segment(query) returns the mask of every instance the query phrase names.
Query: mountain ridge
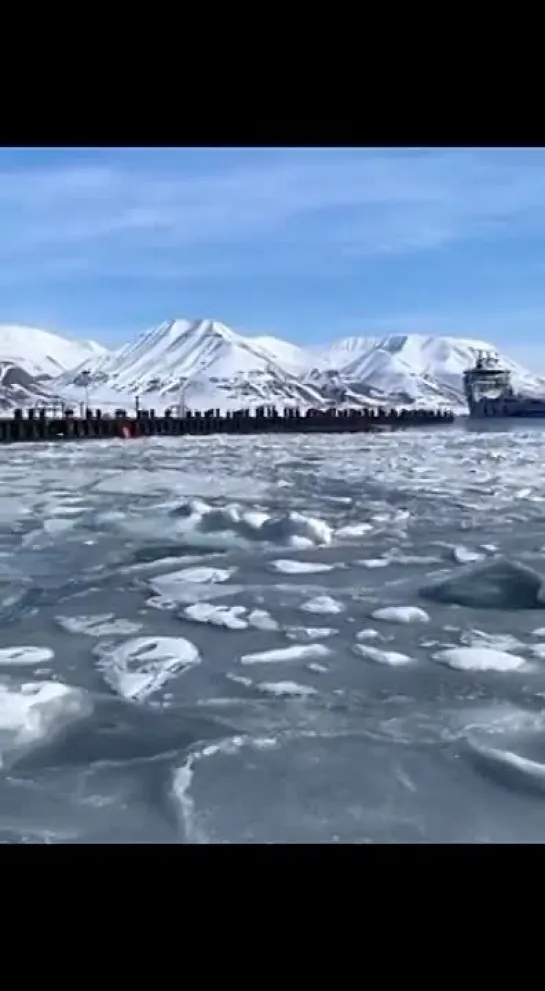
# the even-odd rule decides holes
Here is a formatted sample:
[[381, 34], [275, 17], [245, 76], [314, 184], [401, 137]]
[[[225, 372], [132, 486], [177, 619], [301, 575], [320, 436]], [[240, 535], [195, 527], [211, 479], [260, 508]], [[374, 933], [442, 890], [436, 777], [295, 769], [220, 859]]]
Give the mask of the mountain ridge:
[[[229, 408], [264, 404], [314, 406], [335, 402], [365, 405], [437, 405], [464, 406], [463, 371], [474, 362], [479, 351], [497, 351], [491, 343], [467, 338], [413, 334], [392, 334], [381, 337], [352, 335], [325, 345], [302, 346], [273, 335], [248, 336], [215, 319], [170, 319], [141, 333], [121, 347], [111, 352], [94, 342], [76, 342], [30, 328], [9, 327], [3, 338], [0, 324], [0, 402], [5, 402], [11, 388], [11, 402], [31, 402], [33, 389], [39, 402], [46, 401], [48, 396], [62, 397], [71, 402], [80, 402], [84, 386], [98, 402], [126, 404], [141, 396], [145, 405], [176, 405], [182, 399], [187, 406]], [[512, 373], [515, 386], [529, 394], [545, 393], [545, 377], [536, 376], [505, 355], [499, 357]], [[6, 380], [7, 373], [19, 380], [16, 389]]]
[[57, 398], [53, 384], [56, 378], [87, 358], [92, 359], [106, 350], [97, 342], [72, 339], [37, 328], [12, 324], [0, 324], [0, 408], [8, 409], [18, 405], [28, 405], [51, 401]]

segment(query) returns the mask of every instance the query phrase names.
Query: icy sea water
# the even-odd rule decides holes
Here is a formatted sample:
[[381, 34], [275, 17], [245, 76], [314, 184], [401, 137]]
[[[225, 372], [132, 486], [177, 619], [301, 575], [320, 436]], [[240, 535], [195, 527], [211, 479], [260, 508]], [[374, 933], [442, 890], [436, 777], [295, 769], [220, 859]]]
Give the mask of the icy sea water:
[[541, 842], [545, 837], [545, 597], [545, 429], [520, 428], [486, 433], [457, 428], [382, 436], [171, 439], [2, 448], [0, 465], [0, 839], [5, 842]]

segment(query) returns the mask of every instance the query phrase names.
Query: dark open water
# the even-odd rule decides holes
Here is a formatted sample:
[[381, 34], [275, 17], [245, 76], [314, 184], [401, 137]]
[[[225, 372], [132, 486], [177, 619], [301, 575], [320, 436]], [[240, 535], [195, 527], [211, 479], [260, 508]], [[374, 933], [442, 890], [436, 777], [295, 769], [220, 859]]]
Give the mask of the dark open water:
[[3, 448], [0, 469], [0, 839], [10, 842], [304, 842], [539, 841], [545, 837], [545, 597], [541, 599], [541, 575], [545, 573], [545, 431], [521, 427], [484, 433], [458, 428], [391, 436], [181, 439]]

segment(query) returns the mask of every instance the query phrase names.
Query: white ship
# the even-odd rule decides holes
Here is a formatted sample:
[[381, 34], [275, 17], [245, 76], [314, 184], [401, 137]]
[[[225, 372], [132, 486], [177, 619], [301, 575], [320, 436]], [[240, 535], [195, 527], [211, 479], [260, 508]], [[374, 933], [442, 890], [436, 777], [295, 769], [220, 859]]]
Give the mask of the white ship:
[[475, 366], [464, 372], [464, 389], [471, 418], [479, 419], [490, 417], [537, 417], [545, 418], [545, 397], [539, 398], [516, 394], [511, 383], [511, 374], [507, 369], [502, 368], [496, 355], [485, 352], [479, 352]]

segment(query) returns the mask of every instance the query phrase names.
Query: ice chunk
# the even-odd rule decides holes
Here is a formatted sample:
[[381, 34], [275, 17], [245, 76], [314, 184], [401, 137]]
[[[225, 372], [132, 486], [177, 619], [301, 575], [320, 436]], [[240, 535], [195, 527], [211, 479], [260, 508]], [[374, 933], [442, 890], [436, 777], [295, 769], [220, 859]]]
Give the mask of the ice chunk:
[[282, 697], [307, 697], [317, 694], [317, 690], [313, 687], [304, 685], [291, 681], [283, 681], [279, 682], [264, 682], [256, 684], [256, 688], [264, 693]]
[[13, 646], [0, 649], [0, 665], [19, 666], [33, 666], [50, 661], [54, 656], [54, 652], [50, 648], [33, 646]]
[[466, 564], [483, 560], [484, 555], [478, 552], [472, 550], [462, 545], [452, 548], [452, 555], [457, 564]]
[[263, 631], [275, 631], [279, 629], [279, 624], [266, 610], [254, 609], [249, 614], [247, 618], [250, 625], [254, 628]]
[[361, 536], [373, 529], [372, 524], [362, 522], [360, 523], [349, 524], [339, 528], [336, 532], [336, 537], [341, 539]]
[[407, 655], [394, 651], [387, 651], [361, 644], [355, 644], [353, 649], [364, 657], [377, 663], [392, 666], [400, 666], [412, 663], [412, 659]]
[[326, 563], [302, 561], [286, 559], [279, 559], [272, 562], [273, 567], [278, 571], [288, 574], [295, 574], [318, 573], [332, 570], [333, 566]]
[[320, 614], [337, 614], [344, 611], [344, 606], [338, 601], [327, 595], [321, 595], [309, 600], [301, 606], [301, 609], [308, 612]]
[[459, 648], [447, 648], [434, 654], [433, 659], [455, 669], [469, 671], [495, 671], [502, 672], [516, 670], [524, 666], [524, 659], [513, 654], [489, 648], [479, 647], [463, 647]]
[[143, 624], [116, 618], [113, 613], [84, 616], [57, 616], [55, 621], [67, 632], [95, 637], [119, 635], [125, 636], [137, 633], [141, 628]]
[[371, 613], [371, 617], [376, 620], [381, 620], [387, 622], [403, 624], [429, 622], [429, 616], [423, 609], [412, 606], [392, 606], [380, 608]]
[[293, 626], [286, 629], [285, 634], [288, 639], [306, 641], [306, 642], [329, 638], [339, 632], [336, 628], [326, 627], [313, 627]]
[[328, 648], [320, 644], [303, 644], [284, 648], [280, 648], [267, 651], [243, 655], [240, 660], [242, 664], [248, 665], [260, 663], [274, 663], [279, 662], [302, 661], [307, 659], [323, 657], [329, 656], [330, 652]]
[[184, 616], [193, 621], [203, 623], [224, 627], [228, 629], [237, 630], [247, 629], [249, 623], [243, 617], [246, 612], [245, 606], [235, 606], [231, 607], [223, 606], [215, 606], [210, 603], [200, 602], [189, 606], [184, 611]]
[[5, 682], [0, 684], [0, 762], [2, 766], [11, 761], [17, 756], [38, 744], [48, 741], [71, 723], [90, 714], [92, 710], [91, 700], [85, 691], [59, 682], [44, 681], [37, 683], [29, 683], [18, 685]]
[[137, 637], [122, 643], [98, 645], [93, 652], [99, 657], [99, 666], [108, 685], [127, 699], [142, 701], [162, 687], [168, 679], [199, 663], [201, 659], [197, 648], [189, 641], [181, 637]]

